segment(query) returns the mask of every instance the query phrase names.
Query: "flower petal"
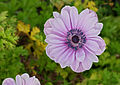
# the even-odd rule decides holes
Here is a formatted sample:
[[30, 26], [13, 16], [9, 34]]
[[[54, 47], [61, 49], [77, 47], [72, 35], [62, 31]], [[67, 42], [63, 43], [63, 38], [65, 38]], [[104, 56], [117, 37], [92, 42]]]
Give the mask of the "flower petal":
[[20, 75], [17, 75], [16, 78], [16, 85], [22, 85], [23, 81]]
[[77, 23], [77, 28], [80, 28], [82, 25], [82, 29], [84, 33], [85, 32], [93, 28], [98, 21], [98, 18], [95, 12], [88, 9], [84, 10], [84, 11], [80, 13], [79, 18], [78, 25]]
[[85, 48], [86, 46], [89, 50], [97, 55], [101, 54], [102, 51], [101, 50], [99, 47], [99, 44], [98, 46], [97, 42], [90, 40], [87, 39], [86, 43], [85, 44]]
[[55, 57], [57, 57], [58, 53], [62, 50], [66, 48], [66, 46], [61, 44], [57, 45], [51, 45], [48, 44], [47, 48], [46, 46], [46, 53], [50, 59], [55, 60]]
[[98, 55], [101, 55], [105, 50], [106, 45], [103, 39], [99, 36], [95, 36], [95, 37], [88, 38], [93, 41], [94, 41], [98, 44], [101, 51]]
[[70, 13], [71, 7], [69, 6], [65, 6], [64, 9], [63, 7], [61, 11], [65, 10], [66, 11], [69, 13]]
[[73, 52], [69, 57], [66, 63], [66, 64], [70, 66], [70, 64], [72, 64], [74, 62], [75, 58], [76, 54], [75, 56], [75, 51], [73, 51]]
[[72, 25], [72, 29], [76, 29], [77, 24], [78, 20], [78, 13], [77, 8], [73, 6], [70, 11], [70, 16]]
[[83, 47], [85, 48], [85, 53], [87, 57], [88, 55], [89, 60], [93, 62], [98, 62], [99, 60], [97, 56], [86, 48], [87, 47]]
[[62, 37], [59, 36], [54, 34], [50, 34], [46, 36], [46, 40], [44, 40], [48, 43], [55, 44], [64, 44], [65, 43], [65, 39], [66, 38]]
[[83, 62], [82, 61], [82, 65], [85, 70], [89, 70], [92, 66], [92, 61], [88, 58], [89, 56], [87, 54]]
[[61, 55], [59, 59], [58, 63], [60, 63], [61, 67], [64, 68], [65, 68], [65, 67], [70, 65], [70, 63], [67, 63], [68, 60], [73, 53], [73, 50], [69, 48], [70, 49], [68, 49], [64, 52], [65, 53]]
[[81, 62], [80, 61], [79, 66], [75, 72], [77, 72], [77, 73], [85, 71], [85, 69], [83, 67]]
[[78, 70], [79, 65], [79, 61], [75, 60], [74, 61], [70, 66], [72, 70], [76, 72], [77, 68]]
[[55, 18], [59, 18], [60, 16], [61, 15], [57, 12], [53, 12], [54, 19]]
[[103, 26], [103, 24], [102, 23], [98, 23], [94, 26], [96, 27], [94, 27], [90, 30], [86, 32], [85, 33], [87, 37], [93, 37], [100, 34], [101, 30]]
[[61, 17], [64, 23], [68, 30], [68, 31], [72, 29], [71, 28], [70, 17], [67, 11], [66, 10], [62, 10], [61, 13]]
[[53, 22], [53, 20], [55, 19], [51, 18], [49, 20], [48, 19], [44, 25], [44, 31], [45, 35], [46, 35], [50, 34], [52, 29], [51, 22]]
[[85, 53], [83, 49], [80, 49], [76, 51], [76, 60], [80, 62], [82, 62], [83, 61], [85, 57]]
[[26, 80], [27, 78], [28, 80], [29, 76], [27, 73], [25, 73], [21, 75], [21, 78]]
[[6, 78], [3, 82], [2, 85], [16, 85], [14, 79], [10, 78]]
[[53, 30], [58, 30], [60, 32], [64, 34], [66, 34], [67, 30], [67, 29], [64, 24], [62, 20], [59, 18], [55, 18], [53, 22], [52, 23], [52, 27], [56, 29]]
[[41, 85], [39, 80], [36, 78], [34, 78], [33, 83], [32, 85]]
[[82, 26], [81, 22], [82, 23], [84, 19], [89, 13], [89, 9], [86, 9], [84, 10], [80, 13], [78, 17], [78, 21], [77, 28], [81, 27]]

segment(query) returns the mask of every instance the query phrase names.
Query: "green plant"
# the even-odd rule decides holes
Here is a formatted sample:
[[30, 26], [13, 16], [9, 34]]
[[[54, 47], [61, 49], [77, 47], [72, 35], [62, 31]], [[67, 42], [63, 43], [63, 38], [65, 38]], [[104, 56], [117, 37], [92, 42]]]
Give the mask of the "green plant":
[[27, 56], [27, 51], [22, 48], [24, 47], [20, 46], [17, 46], [17, 42], [19, 37], [15, 35], [17, 34], [15, 34], [16, 32], [16, 19], [13, 17], [9, 18], [7, 17], [7, 13], [6, 11], [1, 13], [0, 14], [0, 85], [2, 81], [2, 80], [8, 77], [14, 77], [18, 74], [23, 72], [21, 71], [26, 71], [24, 70], [24, 66], [20, 61], [20, 56]]

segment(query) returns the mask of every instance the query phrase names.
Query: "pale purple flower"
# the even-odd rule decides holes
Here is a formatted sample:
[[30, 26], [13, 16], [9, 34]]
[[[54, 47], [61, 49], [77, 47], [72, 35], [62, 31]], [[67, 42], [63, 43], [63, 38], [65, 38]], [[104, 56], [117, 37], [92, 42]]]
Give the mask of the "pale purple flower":
[[38, 79], [36, 78], [34, 77], [36, 76], [30, 77], [29, 76], [27, 73], [24, 73], [24, 74], [20, 76], [21, 75], [17, 75], [16, 77], [16, 81], [12, 78], [7, 78], [3, 81], [2, 85], [41, 85]]
[[44, 32], [46, 36], [46, 40], [45, 40], [48, 44], [46, 48], [46, 53], [49, 57], [51, 59], [60, 64], [62, 68], [66, 68], [64, 67], [69, 66], [73, 71], [78, 72], [82, 72], [91, 68], [93, 62], [98, 62], [98, 57], [95, 55], [101, 55], [104, 51], [106, 46], [104, 41], [99, 35], [103, 26], [103, 24], [98, 22], [98, 18], [96, 13], [94, 11], [87, 9], [83, 10], [80, 14], [78, 14], [78, 10], [74, 6], [70, 7], [71, 6], [66, 6], [61, 10], [61, 14], [60, 14], [57, 12], [53, 12], [53, 14], [54, 18], [50, 18], [45, 24], [44, 27]]

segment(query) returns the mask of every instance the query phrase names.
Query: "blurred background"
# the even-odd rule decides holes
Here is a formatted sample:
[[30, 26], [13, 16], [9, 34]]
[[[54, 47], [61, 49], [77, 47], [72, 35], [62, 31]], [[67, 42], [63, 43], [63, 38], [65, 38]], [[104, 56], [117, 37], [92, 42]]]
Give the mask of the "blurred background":
[[[3, 80], [8, 77], [10, 77], [14, 78], [18, 74], [22, 74], [26, 72], [30, 74], [32, 76], [36, 76], [40, 81], [42, 85], [120, 85], [120, 0], [0, 0], [0, 85], [1, 85]], [[57, 64], [53, 61], [49, 59], [45, 52], [45, 48], [47, 44], [44, 42], [45, 36], [43, 32], [44, 26], [44, 22], [51, 17], [53, 17], [52, 12], [56, 11], [60, 12], [61, 8], [65, 6], [66, 5], [74, 6], [78, 8], [79, 13], [86, 8], [88, 8], [98, 13], [99, 22], [102, 22], [104, 25], [103, 29], [100, 35], [105, 41], [107, 46], [106, 47], [106, 51], [101, 55], [97, 57], [99, 57], [99, 61], [98, 63], [94, 63], [91, 69], [82, 73], [76, 73], [72, 71], [69, 67], [62, 69], [59, 64]]]

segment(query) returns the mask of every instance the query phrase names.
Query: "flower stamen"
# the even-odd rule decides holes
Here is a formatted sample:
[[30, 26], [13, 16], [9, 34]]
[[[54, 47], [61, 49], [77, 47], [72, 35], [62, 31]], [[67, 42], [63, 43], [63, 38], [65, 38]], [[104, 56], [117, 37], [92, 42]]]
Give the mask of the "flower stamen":
[[77, 29], [73, 29], [68, 32], [67, 33], [67, 40], [66, 45], [67, 43], [69, 48], [70, 47], [75, 50], [78, 50], [78, 48], [82, 48], [82, 46], [86, 43], [86, 39], [85, 35], [81, 30]]

